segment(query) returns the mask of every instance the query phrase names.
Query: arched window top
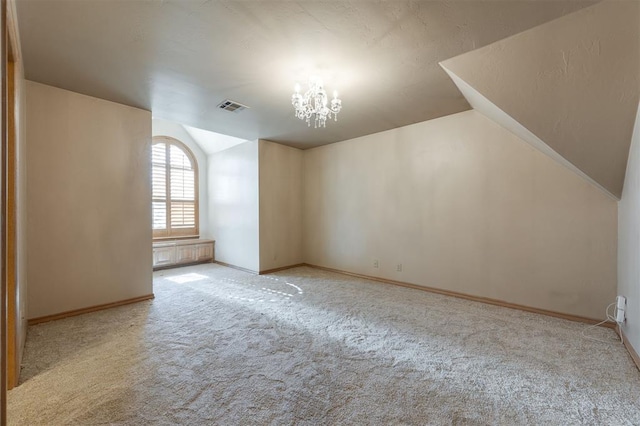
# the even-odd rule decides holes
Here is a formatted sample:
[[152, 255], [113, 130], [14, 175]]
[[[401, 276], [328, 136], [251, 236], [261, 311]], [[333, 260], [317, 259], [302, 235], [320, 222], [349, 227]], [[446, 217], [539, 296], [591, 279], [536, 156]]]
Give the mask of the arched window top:
[[186, 146], [180, 147], [174, 143], [170, 145], [170, 157], [171, 167], [186, 169], [194, 169], [193, 161], [189, 158], [193, 155], [187, 155], [188, 149]]
[[197, 163], [195, 157], [189, 148], [177, 139], [166, 136], [157, 136], [153, 138], [151, 157], [152, 166], [153, 239], [189, 237], [198, 235], [198, 184]]

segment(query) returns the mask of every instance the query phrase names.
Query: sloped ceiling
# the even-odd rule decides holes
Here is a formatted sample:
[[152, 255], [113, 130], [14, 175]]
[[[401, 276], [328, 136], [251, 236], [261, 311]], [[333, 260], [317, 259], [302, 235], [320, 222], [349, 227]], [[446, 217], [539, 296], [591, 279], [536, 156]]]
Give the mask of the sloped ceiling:
[[185, 130], [207, 155], [210, 155], [248, 141], [242, 139], [220, 134], [218, 133], [183, 125]]
[[[470, 109], [468, 103], [437, 63], [594, 4], [593, 0], [415, 1], [377, 1], [373, 0], [305, 1], [85, 0], [17, 0], [17, 13], [27, 79], [152, 111], [156, 117], [249, 140], [267, 139], [303, 148], [340, 141]], [[290, 101], [294, 83], [312, 72], [323, 74], [328, 90], [339, 89], [344, 107], [337, 123], [329, 122], [326, 129], [313, 129], [294, 117]], [[227, 97], [252, 107], [238, 114], [217, 110], [216, 105]]]
[[640, 1], [614, 1], [600, 3], [476, 50], [443, 62], [442, 66], [449, 72], [470, 86], [545, 143], [553, 150], [616, 197], [621, 196], [629, 149], [640, 92]]

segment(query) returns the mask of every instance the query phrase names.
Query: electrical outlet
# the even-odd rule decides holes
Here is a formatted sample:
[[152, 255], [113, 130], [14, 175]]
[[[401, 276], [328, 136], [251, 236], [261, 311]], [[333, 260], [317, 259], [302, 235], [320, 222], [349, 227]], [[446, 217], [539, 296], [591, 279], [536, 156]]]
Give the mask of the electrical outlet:
[[378, 259], [374, 259], [373, 262], [373, 267], [375, 268], [379, 268], [379, 261]]
[[402, 272], [403, 267], [401, 263], [398, 263], [396, 267], [396, 271], [398, 272]]
[[620, 324], [621, 323], [625, 322], [625, 318], [626, 298], [623, 296], [617, 296], [616, 301], [616, 307], [615, 314], [616, 322]]

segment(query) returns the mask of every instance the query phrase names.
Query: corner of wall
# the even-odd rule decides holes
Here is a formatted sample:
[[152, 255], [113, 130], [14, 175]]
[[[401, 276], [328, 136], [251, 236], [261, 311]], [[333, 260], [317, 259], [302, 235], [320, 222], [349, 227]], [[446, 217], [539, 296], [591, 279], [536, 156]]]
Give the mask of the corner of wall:
[[208, 189], [207, 200], [209, 204], [209, 215], [212, 237], [216, 242], [216, 261], [255, 272], [260, 270], [259, 257], [259, 150], [258, 140], [245, 142], [208, 156]]
[[625, 312], [627, 321], [621, 326], [628, 345], [632, 347], [636, 354], [640, 353], [640, 203], [640, 103], [636, 113], [636, 117], [627, 165], [622, 196], [618, 208], [618, 294], [626, 297], [627, 303]]
[[300, 149], [264, 140], [259, 140], [259, 221], [260, 271], [271, 270], [302, 263], [302, 153]]

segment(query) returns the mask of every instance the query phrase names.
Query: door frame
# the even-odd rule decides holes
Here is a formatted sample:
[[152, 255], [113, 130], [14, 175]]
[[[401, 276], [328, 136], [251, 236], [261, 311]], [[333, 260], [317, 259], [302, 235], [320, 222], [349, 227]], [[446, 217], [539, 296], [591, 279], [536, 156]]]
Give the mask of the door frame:
[[18, 326], [20, 313], [17, 305], [18, 301], [17, 240], [17, 153], [16, 74], [18, 58], [13, 40], [14, 36], [10, 30], [10, 17], [7, 24], [6, 91], [7, 95], [6, 106], [7, 157], [5, 162], [6, 168], [6, 252], [7, 322], [7, 391], [18, 385], [20, 365], [19, 358]]
[[6, 24], [7, 0], [0, 0], [0, 56], [1, 96], [2, 100], [1, 105], [0, 142], [1, 140], [0, 160], [2, 172], [0, 182], [0, 202], [2, 206], [0, 217], [0, 248], [1, 252], [0, 259], [0, 319], [1, 323], [0, 342], [0, 372], [1, 376], [0, 385], [0, 424], [5, 426], [7, 418], [7, 354], [7, 333], [8, 327], [7, 304], [8, 300], [6, 272], [7, 261], [6, 257], [7, 237], [7, 219], [6, 215], [7, 207], [7, 158], [8, 153], [7, 124], [7, 69], [6, 65], [7, 59], [8, 34]]
[[0, 341], [0, 425], [5, 425], [7, 421], [7, 391], [18, 384], [20, 368], [21, 339], [18, 333], [22, 312], [18, 305], [18, 262], [17, 219], [18, 175], [17, 167], [18, 139], [18, 117], [20, 113], [16, 108], [18, 97], [19, 77], [21, 73], [21, 63], [15, 4], [14, 0], [0, 0], [0, 32], [1, 36], [0, 55], [1, 94], [2, 100], [1, 107], [2, 121], [0, 127], [0, 137], [2, 144], [0, 152], [0, 208], [0, 305], [1, 332]]

